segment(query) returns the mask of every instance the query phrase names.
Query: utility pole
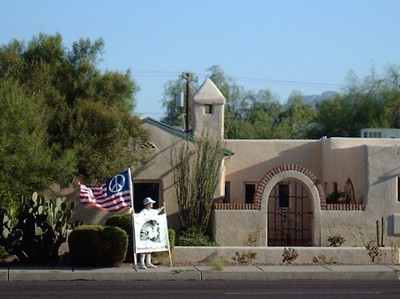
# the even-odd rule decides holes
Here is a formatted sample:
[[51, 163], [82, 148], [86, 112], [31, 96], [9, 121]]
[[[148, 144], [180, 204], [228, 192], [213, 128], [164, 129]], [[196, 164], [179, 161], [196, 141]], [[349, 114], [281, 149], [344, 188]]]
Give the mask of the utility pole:
[[183, 72], [181, 76], [185, 81], [186, 79], [186, 89], [185, 112], [185, 130], [186, 132], [190, 132], [190, 125], [191, 119], [190, 121], [191, 116], [190, 97], [190, 82], [197, 82], [197, 77], [193, 76], [193, 74], [188, 72]]

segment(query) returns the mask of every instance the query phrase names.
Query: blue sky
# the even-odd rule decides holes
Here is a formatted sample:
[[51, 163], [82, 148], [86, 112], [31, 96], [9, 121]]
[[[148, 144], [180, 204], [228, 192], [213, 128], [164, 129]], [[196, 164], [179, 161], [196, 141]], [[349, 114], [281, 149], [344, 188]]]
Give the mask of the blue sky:
[[350, 70], [363, 79], [373, 67], [379, 75], [390, 65], [400, 65], [400, 1], [396, 0], [208, 0], [38, 0], [0, 0], [0, 45], [8, 44], [13, 39], [29, 41], [40, 33], [50, 34], [61, 33], [66, 48], [71, 48], [73, 42], [82, 38], [103, 39], [105, 43], [105, 52], [98, 68], [125, 72], [129, 68], [133, 78], [140, 86], [135, 113], [159, 119], [164, 113], [161, 102], [166, 82], [177, 79], [183, 71], [195, 72], [201, 83], [206, 77], [207, 69], [217, 64], [239, 85], [248, 90], [268, 89], [277, 94], [283, 104], [294, 90], [306, 95], [319, 94], [327, 90], [340, 91]]

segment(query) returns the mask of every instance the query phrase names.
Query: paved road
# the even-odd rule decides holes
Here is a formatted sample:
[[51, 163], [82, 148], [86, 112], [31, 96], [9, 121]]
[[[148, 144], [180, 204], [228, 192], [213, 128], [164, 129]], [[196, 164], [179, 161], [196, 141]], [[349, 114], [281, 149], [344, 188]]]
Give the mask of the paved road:
[[348, 280], [344, 281], [338, 280], [333, 281], [319, 280], [292, 280], [288, 281], [144, 281], [130, 282], [108, 281], [38, 281], [0, 282], [0, 298], [54, 298], [58, 299], [71, 298], [109, 299], [114, 298], [150, 298], [154, 299], [163, 298], [178, 298], [203, 299], [208, 298], [229, 299], [286, 298], [306, 299], [315, 298], [329, 299], [334, 298], [346, 298], [365, 299], [375, 298], [384, 299], [400, 298], [400, 281], [374, 281]]

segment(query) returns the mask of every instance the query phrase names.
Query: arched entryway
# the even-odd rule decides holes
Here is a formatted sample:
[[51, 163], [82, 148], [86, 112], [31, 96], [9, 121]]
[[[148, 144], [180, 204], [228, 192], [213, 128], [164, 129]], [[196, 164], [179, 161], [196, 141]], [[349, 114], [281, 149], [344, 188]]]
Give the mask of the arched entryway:
[[289, 164], [276, 167], [265, 174], [258, 184], [255, 194], [254, 201], [255, 208], [264, 211], [266, 218], [266, 234], [265, 239], [267, 246], [320, 246], [321, 240], [321, 206], [327, 204], [322, 186], [316, 176], [309, 170], [301, 166], [294, 164]]
[[273, 187], [268, 200], [267, 222], [268, 232], [268, 246], [310, 246], [313, 244], [312, 237], [313, 207], [307, 190], [301, 181], [285, 179], [281, 181]]

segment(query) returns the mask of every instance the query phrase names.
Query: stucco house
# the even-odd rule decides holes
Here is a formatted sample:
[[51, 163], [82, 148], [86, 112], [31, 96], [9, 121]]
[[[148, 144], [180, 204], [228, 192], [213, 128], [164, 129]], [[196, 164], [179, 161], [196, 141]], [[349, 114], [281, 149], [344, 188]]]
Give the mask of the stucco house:
[[[225, 147], [230, 154], [226, 155], [210, 223], [210, 229], [218, 244], [228, 246], [242, 246], [250, 243], [260, 246], [327, 246], [329, 236], [339, 235], [346, 239], [346, 246], [363, 246], [370, 240], [378, 240], [389, 245], [400, 241], [400, 139], [386, 138], [322, 138], [318, 140], [224, 140]], [[170, 226], [178, 226], [178, 210], [170, 160], [171, 149], [185, 139], [188, 133], [166, 125], [151, 119], [143, 119], [143, 126], [151, 132], [152, 147], [153, 149], [150, 164], [133, 172], [135, 199], [150, 195], [166, 205], [169, 217]], [[225, 98], [211, 80], [207, 79], [192, 99], [192, 124], [194, 137], [206, 127], [222, 138], [224, 134], [224, 110]]]
[[[346, 240], [346, 246], [363, 246], [371, 240], [377, 240], [383, 245], [389, 246], [400, 242], [400, 139], [391, 138], [322, 138], [318, 140], [223, 140], [226, 151], [219, 187], [216, 192], [209, 230], [221, 246], [327, 246], [329, 237], [339, 235]], [[134, 169], [132, 176], [134, 187], [135, 208], [140, 210], [143, 197], [150, 196], [160, 204], [165, 204], [170, 227], [179, 227], [178, 211], [171, 160], [171, 149], [188, 139], [188, 133], [148, 118], [143, 120], [143, 126], [151, 133], [151, 142], [147, 145], [151, 151], [149, 163], [140, 169]], [[192, 133], [194, 137], [205, 128], [223, 139], [224, 133], [224, 112], [225, 98], [211, 80], [207, 78], [192, 99]], [[92, 222], [99, 223], [105, 217], [99, 211], [93, 212], [89, 206], [86, 211], [80, 212], [80, 216], [90, 214]]]

